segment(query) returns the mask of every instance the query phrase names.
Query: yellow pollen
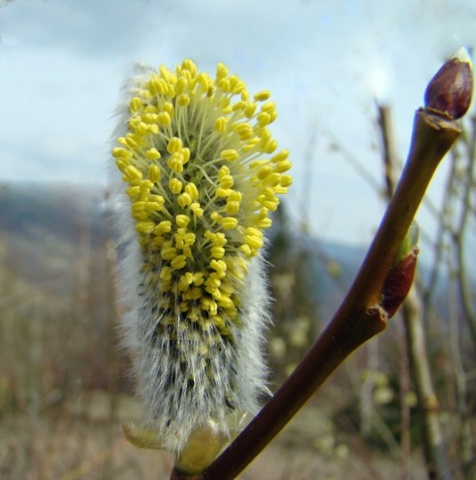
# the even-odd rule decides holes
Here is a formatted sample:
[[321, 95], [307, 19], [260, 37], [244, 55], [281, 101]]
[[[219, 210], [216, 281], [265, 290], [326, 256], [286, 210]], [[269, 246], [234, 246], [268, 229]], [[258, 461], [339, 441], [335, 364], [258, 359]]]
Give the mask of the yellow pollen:
[[242, 198], [242, 193], [235, 190], [230, 190], [228, 197], [228, 201], [235, 201], [240, 202]]
[[216, 193], [217, 197], [227, 197], [230, 195], [231, 191], [231, 189], [217, 188]]
[[218, 117], [215, 122], [214, 127], [217, 132], [223, 133], [226, 131], [226, 127], [227, 123], [225, 118], [223, 117]]
[[169, 113], [167, 112], [160, 112], [158, 115], [157, 119], [157, 123], [161, 126], [163, 126], [167, 127], [171, 125], [172, 121]]
[[[238, 212], [240, 207], [240, 203], [236, 201], [228, 201], [226, 206], [225, 209], [226, 213], [230, 214], [231, 215], [236, 215]], [[222, 224], [223, 226], [223, 222], [222, 220]]]
[[175, 247], [169, 246], [165, 246], [165, 243], [161, 251], [161, 255], [162, 259], [166, 260], [170, 260], [174, 259], [177, 253], [177, 249]]
[[154, 183], [156, 183], [160, 180], [161, 176], [161, 172], [160, 167], [154, 164], [153, 164], [149, 166], [148, 172], [148, 176], [150, 180]]
[[264, 101], [269, 99], [271, 94], [270, 93], [268, 90], [264, 90], [255, 94], [253, 98], [254, 98], [255, 101]]
[[221, 225], [225, 230], [229, 230], [234, 229], [238, 226], [238, 221], [236, 218], [230, 217], [226, 217], [221, 220]]
[[218, 80], [227, 76], [228, 74], [228, 68], [222, 63], [218, 63], [216, 71], [216, 75], [217, 79]]
[[257, 117], [258, 124], [263, 127], [271, 123], [271, 116], [266, 112], [261, 112]]
[[223, 175], [219, 180], [220, 186], [221, 188], [226, 190], [231, 188], [234, 184], [234, 181], [232, 176], [230, 175]]
[[239, 153], [234, 149], [225, 149], [227, 150], [222, 150], [220, 153], [221, 158], [231, 162], [236, 161], [239, 157]]
[[166, 102], [163, 106], [163, 111], [169, 114], [170, 117], [173, 117], [174, 113], [174, 107], [172, 103], [168, 102]]
[[157, 234], [168, 233], [171, 231], [172, 225], [170, 221], [161, 221], [156, 227], [154, 232]]
[[224, 257], [225, 253], [225, 249], [223, 247], [215, 246], [211, 248], [211, 256], [214, 258], [220, 259]]
[[147, 149], [145, 156], [146, 154], [146, 158], [151, 161], [158, 160], [161, 156], [157, 149], [156, 148], [152, 148], [148, 150]]
[[190, 194], [186, 193], [184, 193], [180, 195], [179, 196], [177, 199], [178, 204], [183, 208], [184, 208], [187, 206], [191, 205], [192, 201]]
[[142, 101], [137, 97], [133, 97], [130, 102], [130, 112], [136, 112], [142, 109]]
[[188, 106], [190, 104], [191, 100], [189, 96], [185, 94], [183, 94], [178, 97], [177, 102], [179, 106], [184, 107]]
[[227, 93], [229, 93], [231, 89], [230, 82], [228, 79], [224, 78], [220, 78], [217, 82], [218, 87], [224, 92]]
[[276, 163], [275, 168], [274, 170], [279, 173], [283, 173], [291, 169], [291, 162], [288, 160], [283, 160]]
[[275, 163], [285, 160], [289, 157], [289, 151], [287, 150], [283, 150], [278, 153], [271, 158], [271, 161]]
[[142, 179], [142, 172], [137, 168], [131, 165], [126, 167], [124, 172], [127, 177], [131, 180], [138, 180]]
[[218, 63], [214, 77], [199, 71], [191, 60], [186, 59], [172, 71], [163, 66], [134, 80], [133, 93], [126, 104], [125, 134], [117, 139], [111, 153], [122, 175], [139, 244], [147, 298], [150, 306], [156, 305], [163, 318], [159, 329], [170, 326], [175, 335], [189, 334], [190, 321], [195, 323], [197, 355], [210, 356], [209, 345], [200, 338], [206, 336], [218, 343], [223, 336], [233, 339], [234, 332], [240, 327], [243, 298], [241, 285], [245, 284], [250, 259], [258, 254], [264, 243], [263, 231], [271, 226], [270, 216], [279, 204], [278, 195], [286, 193], [293, 180], [287, 173], [291, 166], [287, 149], [276, 152], [278, 145], [268, 127], [277, 117], [276, 105], [270, 100], [270, 92], [266, 90], [250, 95], [243, 80], [230, 73], [225, 65]]
[[180, 138], [176, 137], [172, 137], [169, 141], [167, 145], [167, 149], [168, 153], [172, 154], [178, 152], [182, 147], [182, 141]]
[[118, 147], [117, 147], [112, 150], [113, 157], [120, 158], [130, 160], [132, 157], [132, 153], [128, 150], [124, 148]]
[[155, 227], [155, 223], [152, 221], [138, 221], [136, 224], [136, 231], [139, 233], [145, 234], [149, 234], [153, 232]]
[[195, 202], [190, 205], [190, 208], [196, 217], [202, 217], [204, 213], [203, 209], [201, 208], [199, 203]]
[[177, 255], [171, 262], [172, 269], [179, 270], [185, 267], [186, 265], [186, 257], [183, 255]]
[[190, 222], [190, 217], [186, 215], [181, 214], [176, 216], [176, 222], [177, 226], [182, 228], [186, 228]]
[[288, 175], [283, 175], [281, 178], [281, 186], [283, 187], [287, 187], [291, 185], [292, 183], [292, 176]]
[[183, 185], [181, 181], [176, 178], [172, 178], [171, 180], [170, 178], [169, 185], [170, 191], [174, 194], [178, 194], [181, 192]]
[[197, 187], [194, 183], [190, 182], [185, 187], [185, 193], [187, 193], [193, 201], [197, 201], [199, 198], [199, 192]]
[[257, 106], [257, 104], [256, 103], [248, 103], [245, 108], [244, 110], [244, 114], [249, 118], [251, 118], [254, 114], [256, 110]]

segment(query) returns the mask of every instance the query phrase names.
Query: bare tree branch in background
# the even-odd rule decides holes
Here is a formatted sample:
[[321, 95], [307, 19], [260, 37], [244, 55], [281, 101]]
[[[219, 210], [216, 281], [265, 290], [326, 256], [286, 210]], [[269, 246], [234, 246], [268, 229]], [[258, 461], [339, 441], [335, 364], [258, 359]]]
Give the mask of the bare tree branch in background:
[[[439, 412], [437, 396], [434, 389], [429, 359], [426, 346], [426, 338], [423, 327], [423, 314], [422, 303], [417, 288], [413, 285], [403, 305], [403, 316], [411, 371], [415, 386], [421, 413], [423, 441], [429, 479], [450, 479], [451, 475], [439, 418]], [[396, 184], [397, 155], [393, 129], [391, 123], [391, 112], [390, 107], [378, 105], [379, 123], [382, 139], [386, 190], [389, 201], [393, 195]]]
[[[378, 119], [378, 125], [381, 137], [382, 150], [384, 167], [384, 177], [386, 188], [385, 190], [387, 201], [393, 196], [398, 179], [398, 166], [399, 162], [391, 112], [390, 108], [377, 103]], [[401, 359], [400, 364], [401, 419], [401, 427], [402, 469], [402, 479], [410, 479], [411, 475], [410, 454], [411, 450], [410, 427], [410, 410], [406, 400], [409, 390], [409, 366], [408, 362]], [[402, 336], [400, 342], [400, 352], [405, 358], [409, 354], [406, 336]]]

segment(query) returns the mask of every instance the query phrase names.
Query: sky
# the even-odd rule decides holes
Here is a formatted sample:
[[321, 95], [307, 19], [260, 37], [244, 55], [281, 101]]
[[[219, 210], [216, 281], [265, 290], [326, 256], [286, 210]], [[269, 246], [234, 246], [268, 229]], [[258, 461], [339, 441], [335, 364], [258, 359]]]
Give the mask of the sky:
[[[290, 149], [295, 181], [286, 202], [296, 229], [303, 225], [320, 238], [353, 244], [368, 244], [385, 208], [375, 191], [352, 164], [356, 162], [377, 182], [381, 182], [382, 168], [376, 124], [376, 102], [391, 105], [401, 159], [406, 157], [414, 112], [421, 104], [425, 86], [444, 60], [461, 46], [476, 47], [476, 3], [472, 0], [360, 0], [338, 1], [300, 0], [103, 0], [0, 0], [0, 182], [21, 180], [89, 184], [107, 188], [109, 153], [115, 122], [114, 111], [121, 98], [120, 90], [136, 61], [173, 68], [185, 58], [192, 58], [201, 70], [214, 74], [217, 62], [223, 62], [244, 80], [251, 93], [269, 88], [280, 113], [272, 129], [280, 148]], [[429, 194], [437, 203], [445, 176], [444, 165], [434, 178]], [[429, 215], [423, 209], [418, 215], [423, 228], [431, 228]]]

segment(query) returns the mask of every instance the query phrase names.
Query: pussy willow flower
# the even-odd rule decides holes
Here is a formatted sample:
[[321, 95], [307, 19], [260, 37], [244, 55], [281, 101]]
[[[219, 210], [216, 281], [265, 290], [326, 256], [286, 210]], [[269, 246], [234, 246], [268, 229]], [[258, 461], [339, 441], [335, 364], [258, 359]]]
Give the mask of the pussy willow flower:
[[285, 173], [292, 167], [286, 150], [279, 151], [268, 127], [278, 116], [268, 90], [250, 96], [243, 81], [218, 63], [215, 78], [200, 72], [192, 61], [186, 60], [174, 70], [143, 67], [127, 86], [129, 98], [112, 155], [120, 172], [129, 206], [122, 218], [125, 239], [136, 238], [128, 246], [123, 265], [123, 287], [130, 310], [125, 322], [126, 344], [134, 353], [139, 392], [145, 404], [148, 428], [154, 430], [163, 448], [180, 453], [189, 437], [211, 421], [225, 436], [231, 432], [230, 417], [257, 411], [259, 394], [265, 389], [266, 371], [261, 353], [264, 328], [268, 322], [267, 301], [260, 250], [264, 243], [263, 231], [271, 226], [270, 214], [279, 206], [278, 195], [286, 193], [292, 178]]

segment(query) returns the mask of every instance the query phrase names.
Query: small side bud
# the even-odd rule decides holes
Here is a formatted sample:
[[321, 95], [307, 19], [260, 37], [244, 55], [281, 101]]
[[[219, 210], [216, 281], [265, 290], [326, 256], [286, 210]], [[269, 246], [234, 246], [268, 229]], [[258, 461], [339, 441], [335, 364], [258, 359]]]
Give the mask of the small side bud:
[[122, 427], [124, 435], [127, 441], [136, 447], [146, 449], [156, 449], [158, 450], [163, 448], [163, 443], [159, 437], [156, 431], [148, 428], [138, 426], [134, 424], [130, 423], [131, 424], [123, 425]]
[[190, 475], [197, 474], [203, 471], [217, 456], [224, 447], [229, 442], [229, 438], [221, 432], [219, 426], [210, 419], [207, 424], [193, 433], [189, 438], [185, 447], [176, 460], [176, 469], [180, 472]]
[[399, 308], [406, 297], [412, 285], [417, 263], [417, 257], [419, 250], [416, 245], [418, 238], [418, 226], [413, 222], [403, 242], [394, 264], [388, 274], [384, 283], [380, 297], [380, 306], [384, 309], [387, 314], [388, 318], [391, 318]]
[[472, 63], [468, 54], [465, 48], [460, 48], [438, 71], [427, 86], [424, 97], [425, 108], [438, 114], [454, 119], [459, 119], [466, 113], [470, 106], [472, 98], [473, 88], [473, 74]]

